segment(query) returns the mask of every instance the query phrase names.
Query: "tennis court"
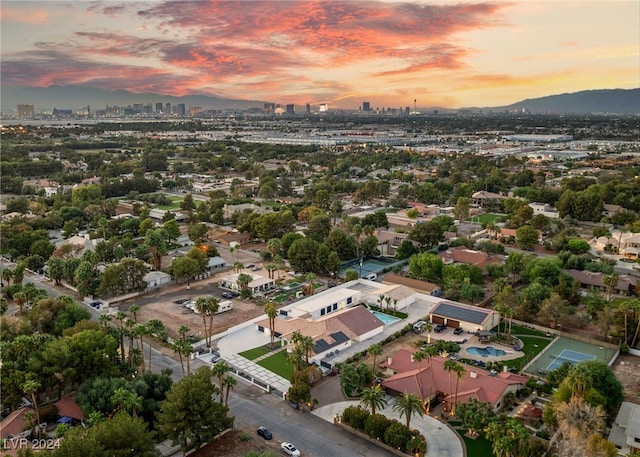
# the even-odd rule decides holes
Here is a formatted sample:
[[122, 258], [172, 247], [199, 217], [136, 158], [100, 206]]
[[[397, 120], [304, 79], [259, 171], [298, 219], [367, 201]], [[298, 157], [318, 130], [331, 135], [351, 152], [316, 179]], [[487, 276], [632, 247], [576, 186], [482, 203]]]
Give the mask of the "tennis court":
[[565, 362], [576, 364], [584, 361], [593, 360], [600, 360], [606, 363], [610, 363], [616, 353], [617, 349], [611, 347], [598, 345], [562, 337], [560, 337], [550, 344], [524, 371], [528, 373], [540, 376], [558, 368]]
[[358, 271], [360, 277], [365, 277], [369, 274], [374, 273], [378, 274], [383, 272], [386, 269], [390, 269], [397, 264], [401, 265], [406, 262], [380, 257], [365, 257], [362, 259], [357, 259], [348, 261], [342, 264], [339, 276], [343, 278], [347, 270], [353, 270]]
[[551, 371], [556, 369], [560, 367], [563, 363], [568, 362], [572, 364], [576, 364], [583, 361], [590, 360], [594, 360], [596, 357], [593, 355], [587, 354], [580, 352], [564, 349], [559, 355], [555, 356], [555, 359], [547, 366], [546, 371]]

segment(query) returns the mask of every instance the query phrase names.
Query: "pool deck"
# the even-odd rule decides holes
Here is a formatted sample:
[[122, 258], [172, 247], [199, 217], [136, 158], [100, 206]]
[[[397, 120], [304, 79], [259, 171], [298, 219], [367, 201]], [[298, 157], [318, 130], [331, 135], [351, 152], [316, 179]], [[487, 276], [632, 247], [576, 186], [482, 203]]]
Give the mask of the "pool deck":
[[[478, 337], [474, 335], [471, 335], [466, 342], [461, 344], [461, 348], [458, 354], [461, 357], [476, 360], [481, 360], [487, 362], [513, 360], [524, 357], [525, 353], [521, 351], [515, 351], [512, 346], [510, 346], [493, 342], [489, 343], [481, 343]], [[470, 353], [467, 349], [471, 347], [478, 347], [482, 348], [491, 347], [505, 351], [506, 355], [496, 356], [483, 356]]]

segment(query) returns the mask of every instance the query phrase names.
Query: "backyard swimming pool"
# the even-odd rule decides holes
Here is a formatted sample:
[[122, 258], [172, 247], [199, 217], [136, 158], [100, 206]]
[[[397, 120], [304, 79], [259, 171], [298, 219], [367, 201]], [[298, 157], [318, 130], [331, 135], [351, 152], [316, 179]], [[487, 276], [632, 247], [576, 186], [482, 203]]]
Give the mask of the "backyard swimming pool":
[[486, 347], [469, 347], [466, 349], [470, 354], [477, 355], [484, 357], [491, 356], [502, 356], [507, 354], [504, 350], [499, 349], [489, 346]]
[[371, 311], [372, 315], [373, 314], [385, 324], [383, 325], [388, 325], [400, 320], [400, 319], [393, 316], [375, 311]]

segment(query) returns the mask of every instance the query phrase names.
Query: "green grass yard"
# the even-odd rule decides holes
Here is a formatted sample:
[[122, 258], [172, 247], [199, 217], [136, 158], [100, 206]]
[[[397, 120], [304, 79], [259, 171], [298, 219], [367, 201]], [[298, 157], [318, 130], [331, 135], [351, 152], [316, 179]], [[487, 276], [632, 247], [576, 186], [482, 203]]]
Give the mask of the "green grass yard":
[[500, 218], [504, 216], [500, 214], [488, 213], [483, 213], [483, 214], [469, 218], [468, 220], [472, 222], [476, 222], [482, 224], [486, 224], [495, 222], [495, 221]]
[[167, 210], [171, 211], [180, 209], [180, 204], [182, 201], [182, 197], [174, 196], [170, 196], [172, 197], [169, 197], [173, 204], [169, 205], [158, 205], [157, 207], [158, 209]]
[[274, 373], [288, 380], [291, 378], [294, 372], [294, 366], [287, 361], [287, 350], [281, 350], [275, 354], [260, 361], [257, 364]]
[[465, 430], [457, 430], [464, 442], [467, 451], [466, 456], [469, 457], [496, 457], [493, 453], [491, 443], [487, 439], [483, 437], [479, 437], [472, 439], [464, 435]]
[[250, 349], [246, 351], [239, 353], [239, 355], [249, 360], [254, 360], [270, 352], [269, 350], [263, 347], [255, 347], [257, 348]]

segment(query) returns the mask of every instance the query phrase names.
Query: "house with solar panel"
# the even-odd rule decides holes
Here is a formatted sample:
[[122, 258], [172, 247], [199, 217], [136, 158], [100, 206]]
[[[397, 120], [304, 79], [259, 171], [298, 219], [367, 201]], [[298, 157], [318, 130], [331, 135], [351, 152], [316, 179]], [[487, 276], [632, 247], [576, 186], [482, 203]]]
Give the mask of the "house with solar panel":
[[454, 302], [446, 301], [441, 301], [432, 308], [429, 314], [429, 318], [432, 323], [437, 326], [439, 324], [443, 326], [455, 329], [460, 328], [464, 331], [472, 333], [481, 332], [488, 332], [499, 324], [500, 314], [490, 309], [486, 309]]

